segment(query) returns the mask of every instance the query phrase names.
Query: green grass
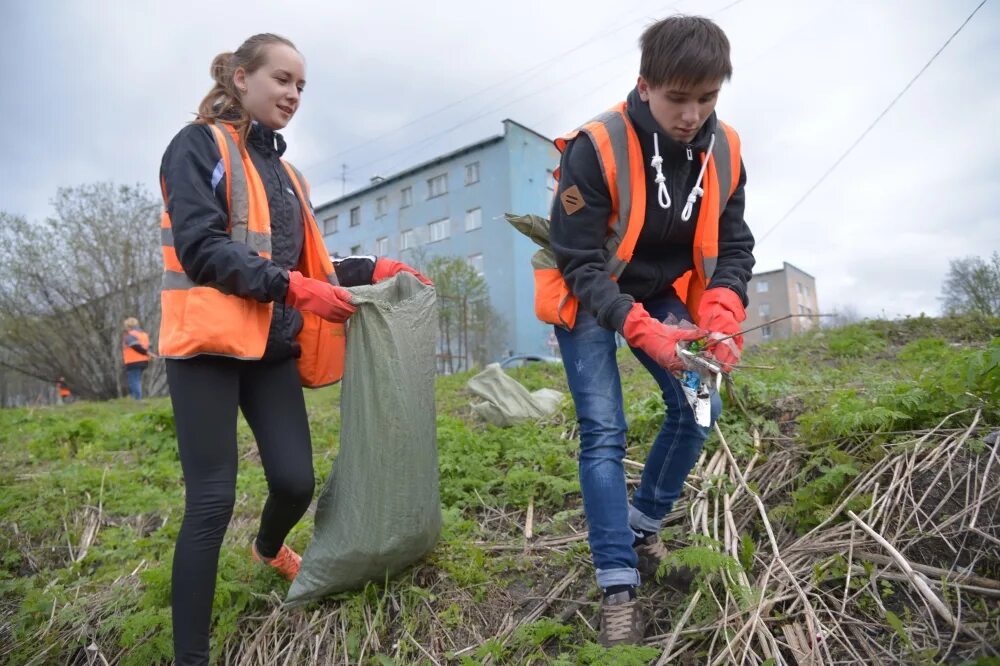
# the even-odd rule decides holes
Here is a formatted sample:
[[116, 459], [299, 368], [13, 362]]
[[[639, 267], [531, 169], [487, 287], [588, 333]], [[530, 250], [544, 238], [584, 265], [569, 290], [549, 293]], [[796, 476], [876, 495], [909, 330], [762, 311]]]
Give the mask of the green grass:
[[[183, 510], [183, 491], [170, 403], [162, 398], [139, 403], [124, 400], [0, 412], [0, 646], [0, 663], [66, 663], [93, 641], [125, 664], [167, 663], [171, 655], [169, 591], [171, 553]], [[999, 320], [914, 318], [898, 322], [871, 322], [766, 345], [747, 355], [747, 363], [774, 368], [738, 372], [735, 394], [747, 413], [730, 404], [721, 423], [738, 457], [749, 452], [748, 420], [769, 437], [795, 435], [804, 445], [800, 478], [774, 516], [801, 531], [818, 523], [857, 473], [877, 461], [896, 431], [934, 427], [945, 415], [968, 409], [954, 421], [966, 425], [980, 408], [983, 423], [1000, 425], [1000, 324]], [[486, 609], [523, 594], [542, 595], [568, 565], [588, 566], [586, 543], [540, 564], [513, 551], [489, 550], [488, 543], [522, 539], [520, 522], [501, 519], [534, 507], [537, 534], [569, 534], [581, 524], [575, 440], [571, 404], [546, 421], [502, 429], [474, 422], [464, 386], [468, 373], [439, 378], [436, 389], [442, 502], [445, 520], [441, 541], [426, 562], [392, 582], [305, 606], [299, 617], [335, 609], [352, 619], [345, 650], [372, 663], [418, 663], [425, 657], [405, 636], [426, 637], [433, 622], [460, 630]], [[240, 463], [236, 510], [222, 550], [212, 632], [215, 657], [240, 634], [245, 618], [269, 613], [276, 606], [270, 592], [284, 593], [285, 584], [250, 563], [247, 552], [267, 487], [248, 426], [241, 419], [239, 427]], [[488, 655], [501, 663], [646, 663], [659, 652], [648, 647], [617, 651], [613, 657], [593, 644], [595, 633], [574, 617], [564, 622], [544, 618], [517, 631], [506, 643], [486, 643], [462, 662], [477, 663]], [[625, 351], [622, 358], [631, 458], [642, 460], [662, 418], [662, 404], [654, 383]], [[306, 392], [319, 488], [329, 472], [339, 437], [339, 387]], [[545, 387], [567, 390], [561, 366], [537, 365], [512, 373], [530, 390]], [[301, 552], [313, 530], [310, 514], [293, 530], [288, 542]], [[84, 557], [79, 558], [80, 537], [100, 511], [100, 531]], [[364, 626], [383, 637], [383, 652], [371, 649]], [[386, 656], [395, 640], [399, 662]]]

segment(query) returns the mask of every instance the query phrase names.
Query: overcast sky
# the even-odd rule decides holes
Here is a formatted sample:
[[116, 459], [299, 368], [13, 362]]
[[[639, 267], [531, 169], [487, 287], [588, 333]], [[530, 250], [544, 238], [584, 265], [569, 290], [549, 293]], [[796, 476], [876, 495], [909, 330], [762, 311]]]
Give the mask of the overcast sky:
[[[980, 0], [910, 1], [681, 0], [660, 4], [653, 0], [546, 2], [325, 2], [244, 0], [240, 3], [10, 0], [0, 6], [0, 48], [2, 52], [0, 210], [42, 220], [57, 187], [103, 180], [143, 184], [155, 193], [161, 152], [210, 87], [209, 64], [218, 51], [233, 50], [252, 33], [270, 31], [290, 37], [306, 58], [308, 83], [300, 111], [286, 132], [288, 156], [312, 182], [316, 205], [340, 195], [345, 163], [348, 190], [436, 155], [499, 133], [502, 119], [509, 117], [550, 137], [569, 130], [625, 96], [635, 82], [639, 56], [636, 40], [647, 22], [677, 12], [710, 15], [729, 33], [735, 77], [724, 89], [717, 111], [740, 132], [748, 174], [746, 218], [760, 239], [859, 136], [979, 4]], [[1000, 248], [1000, 3], [990, 0], [838, 169], [786, 221], [757, 244], [757, 270], [772, 270], [787, 261], [816, 276], [821, 311], [850, 307], [868, 317], [940, 312], [940, 287], [951, 258], [988, 254]]]

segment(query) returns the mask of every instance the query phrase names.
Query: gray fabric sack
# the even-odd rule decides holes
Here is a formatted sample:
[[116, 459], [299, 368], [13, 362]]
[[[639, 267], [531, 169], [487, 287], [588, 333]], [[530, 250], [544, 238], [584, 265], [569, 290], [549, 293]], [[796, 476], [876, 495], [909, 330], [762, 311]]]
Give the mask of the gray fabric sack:
[[410, 274], [403, 273], [376, 285], [350, 288], [357, 311], [351, 318], [347, 336], [346, 361], [342, 386], [340, 450], [318, 499], [313, 539], [304, 554], [301, 570], [289, 589], [286, 601], [296, 603], [359, 587], [370, 581], [381, 581], [420, 559], [433, 548], [441, 527], [434, 393], [436, 326], [436, 296], [433, 288], [423, 285]]

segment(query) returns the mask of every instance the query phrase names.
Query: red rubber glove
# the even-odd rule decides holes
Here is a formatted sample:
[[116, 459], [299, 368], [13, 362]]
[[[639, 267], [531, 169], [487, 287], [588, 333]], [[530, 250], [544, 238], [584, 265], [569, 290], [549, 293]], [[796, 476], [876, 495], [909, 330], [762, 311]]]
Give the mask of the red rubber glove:
[[401, 272], [406, 272], [414, 275], [422, 283], [429, 286], [434, 286], [431, 281], [413, 268], [401, 262], [383, 257], [376, 260], [372, 279], [374, 284], [394, 276]]
[[[699, 324], [710, 332], [705, 354], [714, 358], [722, 364], [724, 371], [728, 373], [739, 363], [743, 346], [743, 336], [739, 335], [740, 325], [747, 317], [740, 296], [734, 291], [726, 287], [717, 287], [705, 291], [700, 302], [698, 316]], [[717, 343], [721, 338], [728, 338]]]
[[671, 371], [684, 370], [684, 363], [677, 357], [676, 348], [679, 341], [693, 341], [705, 337], [707, 332], [699, 328], [684, 329], [677, 326], [670, 326], [652, 318], [641, 303], [635, 303], [628, 314], [623, 327], [623, 334], [628, 344], [632, 347], [641, 349], [662, 367]]
[[357, 309], [351, 304], [351, 294], [347, 290], [324, 281], [306, 277], [297, 271], [289, 271], [289, 285], [285, 303], [300, 310], [313, 313], [328, 321], [339, 323], [346, 322]]

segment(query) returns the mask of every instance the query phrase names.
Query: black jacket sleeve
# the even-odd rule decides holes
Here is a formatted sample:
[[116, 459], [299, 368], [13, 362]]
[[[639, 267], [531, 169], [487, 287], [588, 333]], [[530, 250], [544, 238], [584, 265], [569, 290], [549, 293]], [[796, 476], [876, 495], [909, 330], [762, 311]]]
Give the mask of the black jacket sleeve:
[[[593, 313], [601, 327], [620, 332], [634, 300], [632, 296], [622, 293], [607, 269], [608, 254], [605, 248], [608, 232], [608, 220], [611, 209], [610, 193], [604, 180], [596, 151], [588, 137], [582, 134], [568, 145], [561, 158], [559, 188], [553, 201], [550, 219], [550, 243], [558, 266], [572, 293], [578, 298], [583, 309]], [[579, 190], [584, 206], [570, 213], [562, 203], [562, 193], [575, 186]]]
[[719, 233], [719, 254], [717, 266], [707, 288], [726, 287], [734, 291], [741, 297], [744, 307], [748, 306], [747, 284], [751, 277], [755, 261], [753, 254], [755, 239], [744, 219], [746, 170], [741, 160], [740, 179], [734, 192], [720, 218]]
[[203, 125], [188, 125], [178, 133], [163, 156], [161, 171], [173, 233], [174, 246], [180, 263], [188, 277], [197, 284], [215, 286], [224, 292], [265, 302], [275, 300], [283, 303], [288, 285], [287, 272], [242, 244], [232, 240], [227, 232], [228, 218], [225, 176], [218, 178], [217, 167], [221, 172], [221, 157], [210, 129]]
[[353, 256], [335, 259], [333, 263], [338, 280], [341, 286], [347, 287], [372, 284], [376, 257], [368, 255], [369, 256]]

